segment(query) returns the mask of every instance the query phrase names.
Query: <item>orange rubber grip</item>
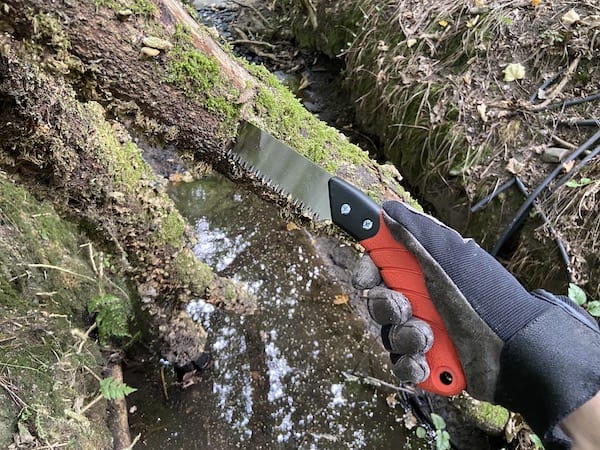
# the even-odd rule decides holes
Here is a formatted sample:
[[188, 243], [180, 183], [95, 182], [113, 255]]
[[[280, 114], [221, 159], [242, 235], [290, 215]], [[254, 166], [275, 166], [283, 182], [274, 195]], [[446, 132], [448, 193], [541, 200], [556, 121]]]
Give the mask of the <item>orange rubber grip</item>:
[[434, 342], [432, 347], [425, 355], [431, 371], [430, 376], [423, 382], [417, 385], [422, 389], [435, 393], [447, 396], [458, 394], [466, 388], [466, 381], [460, 360], [443, 322], [430, 297], [426, 286], [423, 272], [415, 256], [397, 241], [391, 234], [380, 213], [380, 228], [375, 236], [360, 241], [361, 245], [365, 248], [378, 268], [385, 283], [388, 287], [403, 294], [411, 303], [413, 316], [427, 322], [433, 331]]

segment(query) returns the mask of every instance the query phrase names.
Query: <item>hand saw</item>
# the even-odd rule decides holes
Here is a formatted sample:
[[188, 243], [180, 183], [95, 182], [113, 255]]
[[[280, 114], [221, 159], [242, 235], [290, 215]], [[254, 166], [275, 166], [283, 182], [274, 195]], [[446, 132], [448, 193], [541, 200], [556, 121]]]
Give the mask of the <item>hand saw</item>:
[[288, 196], [302, 208], [313, 212], [319, 220], [330, 220], [359, 242], [366, 250], [378, 268], [386, 285], [402, 294], [410, 301], [414, 316], [427, 322], [433, 331], [434, 343], [425, 356], [431, 370], [430, 376], [418, 386], [423, 389], [446, 396], [457, 394], [466, 387], [465, 376], [457, 353], [444, 324], [429, 295], [422, 270], [415, 256], [394, 239], [384, 222], [380, 206], [358, 189], [341, 179], [332, 175], [285, 144], [248, 122], [244, 122], [240, 128], [236, 142], [229, 152], [231, 158], [258, 176], [275, 190]]

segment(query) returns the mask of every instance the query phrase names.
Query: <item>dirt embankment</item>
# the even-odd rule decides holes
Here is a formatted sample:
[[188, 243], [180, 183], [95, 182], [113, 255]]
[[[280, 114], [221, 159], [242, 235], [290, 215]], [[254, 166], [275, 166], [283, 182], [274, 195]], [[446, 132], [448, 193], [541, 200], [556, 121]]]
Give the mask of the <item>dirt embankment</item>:
[[[586, 156], [600, 144], [597, 140], [600, 75], [596, 67], [600, 45], [600, 10], [595, 2], [541, 1], [402, 1], [387, 5], [369, 1], [343, 2], [325, 0], [308, 3], [285, 3], [297, 41], [344, 61], [348, 92], [356, 108], [356, 117], [362, 128], [380, 140], [380, 156], [394, 162], [422, 200], [430, 205], [439, 217], [477, 240], [504, 259], [510, 269], [531, 288], [543, 286], [565, 294], [568, 281], [584, 287], [592, 298], [600, 298], [598, 253], [600, 242], [597, 197], [600, 186], [600, 160]], [[476, 212], [471, 208], [507, 182], [515, 183]], [[521, 208], [527, 195], [540, 189], [532, 208]], [[587, 141], [587, 151], [570, 161], [570, 154]]]

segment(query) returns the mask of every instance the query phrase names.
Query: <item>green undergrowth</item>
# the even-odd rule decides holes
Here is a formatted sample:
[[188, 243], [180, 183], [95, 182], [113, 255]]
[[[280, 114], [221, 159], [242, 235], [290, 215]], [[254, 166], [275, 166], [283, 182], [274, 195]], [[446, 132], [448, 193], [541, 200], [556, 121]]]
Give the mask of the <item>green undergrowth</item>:
[[158, 7], [150, 0], [95, 0], [96, 9], [104, 7], [117, 11], [127, 9], [131, 10], [133, 14], [151, 17], [158, 13]]
[[98, 347], [84, 336], [84, 330], [90, 325], [86, 323], [86, 302], [99, 292], [97, 277], [90, 266], [87, 251], [79, 245], [84, 241], [74, 225], [61, 219], [50, 204], [38, 201], [25, 190], [6, 178], [0, 178], [0, 383], [2, 387], [0, 400], [4, 413], [0, 419], [0, 448], [7, 448], [13, 441], [24, 442], [30, 439], [61, 447], [89, 449], [108, 448], [110, 441], [103, 408], [91, 409], [85, 416], [77, 417], [76, 411], [97, 389], [97, 382], [92, 374], [100, 374], [101, 358]]

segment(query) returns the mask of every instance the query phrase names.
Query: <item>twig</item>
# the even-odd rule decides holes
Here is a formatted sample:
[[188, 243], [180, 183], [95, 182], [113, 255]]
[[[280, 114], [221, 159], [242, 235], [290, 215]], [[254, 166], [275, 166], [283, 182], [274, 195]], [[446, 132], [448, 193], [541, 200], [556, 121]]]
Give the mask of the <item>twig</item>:
[[57, 266], [46, 264], [25, 264], [27, 267], [32, 268], [44, 268], [57, 270], [66, 273], [86, 279], [93, 282], [96, 282], [97, 280], [91, 277]]
[[162, 387], [163, 392], [165, 399], [165, 400], [169, 400], [169, 399], [166, 382], [164, 372], [164, 366], [161, 366], [160, 371]]
[[571, 78], [577, 67], [580, 61], [581, 57], [577, 56], [574, 60], [569, 66], [565, 72], [564, 76], [558, 84], [554, 87], [550, 93], [548, 93], [546, 99], [541, 103], [531, 106], [528, 110], [535, 111], [540, 111], [545, 109], [554, 99], [557, 95], [561, 93], [564, 88]]
[[234, 45], [252, 45], [265, 46], [275, 50], [276, 46], [268, 42], [262, 41], [257, 41], [249, 39], [239, 39], [237, 40], [233, 40], [228, 42], [229, 44]]
[[552, 135], [551, 138], [555, 143], [572, 150], [576, 150], [577, 146], [567, 141], [562, 139], [555, 135]]
[[89, 258], [92, 266], [92, 268], [95, 274], [98, 274], [98, 271], [95, 262], [93, 254], [92, 244], [93, 243], [89, 242], [88, 243], [80, 245], [80, 248], [85, 247], [89, 248], [88, 249]]
[[97, 328], [97, 324], [98, 323], [94, 322], [83, 335], [80, 344], [78, 345], [77, 354], [80, 354], [83, 348], [83, 346], [88, 339], [91, 332]]
[[141, 433], [139, 433], [133, 440], [131, 444], [128, 446], [120, 450], [132, 450], [135, 444], [139, 441], [141, 437]]
[[83, 415], [86, 411], [92, 407], [97, 403], [104, 398], [102, 394], [98, 394], [98, 396], [84, 407], [79, 411], [79, 414]]

